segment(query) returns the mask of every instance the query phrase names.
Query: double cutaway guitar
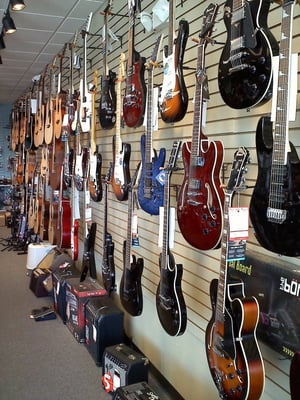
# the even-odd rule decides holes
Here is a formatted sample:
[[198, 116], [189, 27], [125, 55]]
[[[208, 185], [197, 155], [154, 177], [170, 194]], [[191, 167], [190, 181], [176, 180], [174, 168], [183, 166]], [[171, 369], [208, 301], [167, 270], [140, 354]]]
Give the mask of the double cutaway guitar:
[[195, 95], [195, 104], [193, 125], [192, 142], [185, 142], [182, 149], [185, 176], [178, 195], [177, 206], [177, 215], [179, 227], [184, 238], [193, 246], [199, 249], [204, 250], [216, 248], [220, 244], [223, 222], [223, 212], [224, 192], [221, 186], [220, 174], [223, 163], [223, 145], [221, 141], [209, 141], [208, 137], [203, 133], [204, 119], [204, 109], [205, 103], [208, 99], [207, 80], [205, 69], [205, 49], [210, 38], [214, 23], [219, 7], [211, 3], [205, 11], [202, 29], [199, 35]]
[[230, 243], [230, 232], [229, 209], [231, 207], [233, 194], [243, 187], [243, 177], [249, 154], [247, 149], [241, 147], [236, 153], [227, 187], [225, 191], [224, 216], [224, 223], [221, 248], [221, 261], [219, 279], [212, 280], [210, 287], [210, 294], [213, 313], [206, 330], [206, 350], [209, 367], [214, 382], [218, 390], [220, 398], [227, 400], [259, 400], [264, 388], [264, 367], [263, 362], [256, 338], [256, 329], [259, 318], [259, 306], [255, 297], [245, 297], [243, 281], [228, 276], [228, 255]]

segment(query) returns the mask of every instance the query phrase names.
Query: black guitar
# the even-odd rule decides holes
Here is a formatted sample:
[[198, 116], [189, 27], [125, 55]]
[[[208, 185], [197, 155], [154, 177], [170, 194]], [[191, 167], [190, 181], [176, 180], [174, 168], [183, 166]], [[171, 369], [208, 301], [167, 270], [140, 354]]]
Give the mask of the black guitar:
[[275, 121], [273, 134], [273, 127], [269, 117], [263, 117], [259, 120], [256, 133], [256, 143], [258, 163], [258, 174], [257, 179], [250, 202], [250, 216], [258, 242], [265, 248], [276, 253], [293, 257], [300, 256], [300, 161], [295, 148], [292, 143], [288, 141], [289, 111], [289, 95], [288, 80], [291, 56], [291, 38], [294, 2], [285, 0], [283, 7], [283, 21], [281, 35], [279, 63], [278, 84]]
[[170, 216], [170, 181], [171, 175], [176, 166], [176, 162], [180, 148], [182, 142], [174, 142], [172, 150], [170, 155], [168, 164], [165, 168], [164, 201], [163, 230], [162, 247], [162, 251], [159, 258], [160, 274], [160, 280], [156, 294], [156, 306], [159, 319], [161, 324], [167, 333], [172, 336], [177, 336], [183, 334], [186, 328], [187, 318], [186, 306], [181, 288], [182, 272], [182, 264], [176, 264], [173, 255], [170, 250], [169, 243], [169, 231], [170, 226], [169, 222]]
[[270, 2], [263, 0], [256, 0], [252, 1], [244, 0], [237, 1], [233, 0], [227, 0], [224, 7], [224, 21], [227, 31], [227, 39], [221, 55], [219, 65], [218, 80], [220, 93], [225, 103], [232, 108], [239, 109], [248, 108], [269, 100], [272, 94], [272, 56], [278, 54], [278, 45], [267, 25], [267, 18]]
[[144, 266], [143, 258], [136, 258], [136, 256], [132, 254], [132, 223], [134, 199], [134, 189], [137, 176], [139, 169], [139, 164], [128, 188], [128, 211], [127, 238], [124, 242], [123, 247], [123, 271], [120, 286], [120, 297], [122, 305], [127, 312], [133, 316], [137, 316], [141, 314], [143, 309], [143, 298], [141, 282], [141, 278]]
[[98, 115], [101, 126], [104, 129], [110, 129], [114, 127], [116, 120], [116, 94], [115, 87], [116, 73], [109, 69], [107, 61], [108, 45], [108, 16], [111, 12], [111, 6], [112, 0], [109, 0], [108, 4], [104, 11], [104, 25], [105, 35], [103, 43], [103, 47], [102, 51], [103, 55], [103, 72], [101, 82], [101, 88], [99, 106], [98, 111]]
[[105, 178], [104, 195], [104, 214], [103, 219], [104, 223], [103, 228], [103, 246], [102, 271], [102, 278], [103, 284], [108, 293], [110, 293], [114, 290], [115, 286], [115, 276], [114, 253], [114, 243], [112, 240], [112, 235], [108, 232], [107, 227], [107, 214], [108, 208], [107, 204], [108, 192], [108, 186], [110, 182], [111, 177], [112, 163], [111, 163], [107, 174]]

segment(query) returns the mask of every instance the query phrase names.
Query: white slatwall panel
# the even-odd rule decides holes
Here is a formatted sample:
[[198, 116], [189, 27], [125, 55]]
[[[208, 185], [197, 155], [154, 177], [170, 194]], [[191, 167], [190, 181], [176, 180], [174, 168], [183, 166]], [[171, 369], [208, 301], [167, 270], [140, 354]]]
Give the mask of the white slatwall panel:
[[[206, 326], [211, 314], [209, 294], [209, 286], [211, 279], [218, 277], [220, 250], [200, 251], [189, 246], [176, 226], [174, 253], [176, 262], [183, 264], [184, 270], [182, 286], [188, 310], [188, 322], [187, 329], [183, 336], [174, 338], [167, 335], [159, 324], [155, 304], [155, 294], [159, 278], [158, 217], [149, 215], [138, 209], [140, 247], [135, 254], [144, 258], [144, 271], [142, 279], [144, 298], [144, 308], [142, 316], [134, 318], [126, 316], [125, 320], [127, 333], [151, 361], [180, 393], [186, 400], [197, 400], [203, 393], [208, 400], [218, 399], [218, 394], [211, 379], [206, 359], [204, 340]], [[205, 132], [211, 140], [223, 140], [225, 148], [225, 165], [230, 167], [234, 152], [240, 145], [244, 145], [250, 150], [252, 161], [248, 168], [247, 182], [250, 187], [254, 185], [257, 172], [255, 146], [255, 133], [257, 122], [260, 116], [270, 112], [271, 102], [249, 110], [234, 110], [224, 104], [218, 90], [217, 73], [222, 44], [208, 45], [206, 53], [206, 63], [210, 94]], [[178, 0], [176, 8], [176, 29], [180, 18], [186, 18], [190, 24], [190, 34], [185, 55], [185, 65], [191, 69], [185, 69], [185, 78], [188, 88], [190, 101], [187, 114], [183, 120], [173, 125], [166, 124], [159, 118], [159, 132], [154, 132], [153, 139], [155, 149], [163, 147], [167, 148], [167, 160], [174, 139], [191, 140], [193, 119], [194, 69], [196, 65], [197, 47], [191, 39], [199, 34], [202, 22], [202, 14], [209, 1], [187, 0], [181, 5]], [[286, 400], [290, 398], [288, 375], [290, 362], [262, 343], [261, 348], [265, 362], [266, 374], [266, 384], [262, 400]], [[127, 219], [127, 202], [118, 202], [110, 189], [109, 194], [108, 229], [112, 235], [115, 245], [114, 257], [118, 284], [122, 274], [122, 251], [123, 241], [126, 237]], [[127, 52], [128, 21], [126, 0], [114, 0], [113, 13], [109, 19], [109, 25], [114, 34], [120, 37], [120, 42], [114, 42], [108, 59], [110, 68], [118, 73], [120, 51]], [[93, 70], [98, 69], [100, 78], [102, 71], [102, 57], [100, 49], [101, 37], [89, 35], [88, 40], [88, 82], [93, 81]], [[144, 131], [143, 127], [132, 129], [124, 127], [121, 133], [123, 142], [130, 142], [132, 150], [130, 165], [132, 174], [140, 158], [140, 138]], [[103, 159], [102, 173], [106, 174], [108, 166], [112, 159], [112, 142], [113, 130], [102, 130], [97, 119], [97, 139]], [[139, 22], [136, 27], [135, 47], [146, 59], [150, 57], [158, 32], [145, 33]], [[101, 278], [103, 214], [103, 203], [92, 203], [93, 218], [97, 224], [96, 257], [98, 271]], [[272, 3], [268, 19], [269, 28], [279, 42], [281, 20], [281, 7]], [[227, 33], [222, 19], [223, 2], [220, 7], [219, 21], [216, 25], [215, 38], [218, 42], [225, 42]], [[293, 51], [298, 51], [300, 43], [299, 7], [295, 6], [295, 14]], [[300, 147], [299, 126], [299, 113], [296, 121], [291, 123], [290, 138], [296, 146]], [[97, 13], [92, 20], [91, 33], [99, 35], [103, 22], [103, 16]], [[248, 247], [266, 253], [257, 243], [251, 230]], [[172, 174], [172, 184], [180, 185], [183, 178], [183, 171]], [[162, 81], [162, 69], [155, 69], [154, 84], [160, 85]], [[251, 188], [240, 198], [241, 204], [248, 205], [251, 195]], [[155, 1], [143, 0], [143, 10], [151, 12]], [[175, 190], [172, 190], [171, 205], [176, 205]], [[82, 143], [87, 144], [87, 135], [81, 137]], [[114, 298], [118, 303], [118, 288]], [[291, 260], [299, 266], [298, 259]], [[78, 74], [74, 84], [78, 85]], [[299, 92], [297, 106], [299, 111]], [[225, 172], [225, 181], [229, 175]], [[166, 36], [163, 43], [167, 44]], [[77, 44], [81, 45], [80, 37]], [[182, 167], [181, 159], [178, 166]]]

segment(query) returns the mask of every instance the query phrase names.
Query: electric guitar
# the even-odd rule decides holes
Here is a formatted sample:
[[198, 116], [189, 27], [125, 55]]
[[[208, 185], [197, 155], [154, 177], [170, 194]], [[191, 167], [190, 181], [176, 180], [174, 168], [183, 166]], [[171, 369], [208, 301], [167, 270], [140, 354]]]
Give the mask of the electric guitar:
[[118, 200], [122, 201], [127, 200], [128, 196], [128, 186], [130, 182], [130, 174], [129, 165], [131, 150], [131, 145], [128, 143], [122, 143], [121, 138], [121, 85], [123, 81], [124, 77], [124, 68], [125, 54], [121, 52], [120, 59], [119, 72], [117, 82], [117, 102], [116, 121], [115, 134], [113, 137], [113, 141], [112, 145], [113, 151], [113, 166], [111, 183], [114, 193]]
[[256, 182], [250, 202], [250, 216], [258, 242], [265, 248], [276, 253], [293, 257], [300, 255], [300, 204], [299, 200], [300, 182], [300, 161], [294, 146], [288, 139], [289, 125], [289, 76], [291, 57], [292, 24], [294, 2], [285, 0], [283, 4], [279, 61], [278, 84], [275, 121], [273, 126], [268, 116], [261, 118], [258, 123], [256, 134], [256, 142], [258, 165], [258, 173]]
[[141, 175], [138, 186], [138, 198], [141, 208], [148, 213], [152, 215], [159, 215], [159, 209], [163, 204], [163, 182], [159, 182], [159, 176], [165, 160], [165, 148], [160, 149], [158, 157], [155, 149], [152, 148], [153, 118], [153, 70], [157, 65], [157, 55], [159, 52], [163, 36], [161, 34], [158, 38], [150, 60], [146, 67], [148, 72], [147, 103], [147, 119], [146, 134], [142, 135], [141, 140], [141, 144], [142, 166]]
[[80, 82], [80, 109], [79, 118], [82, 132], [84, 133], [89, 132], [91, 123], [90, 119], [92, 110], [92, 96], [87, 87], [87, 36], [89, 33], [90, 26], [93, 14], [92, 15], [92, 11], [88, 16], [85, 28], [81, 33], [83, 40], [83, 55], [84, 61], [83, 76]]
[[186, 113], [188, 105], [188, 94], [183, 74], [183, 64], [184, 54], [189, 33], [189, 25], [187, 21], [182, 19], [179, 23], [179, 27], [177, 37], [174, 39], [174, 22], [175, 18], [174, 7], [175, 0], [169, 0], [169, 22], [168, 45], [164, 47], [163, 60], [164, 73], [161, 94], [159, 101], [159, 105], [161, 117], [165, 123], [173, 123], [182, 120]]
[[93, 88], [89, 91], [92, 92], [92, 107], [91, 124], [91, 128], [89, 136], [90, 141], [89, 156], [89, 168], [88, 183], [91, 199], [96, 202], [100, 202], [103, 194], [101, 176], [102, 158], [95, 140], [96, 134], [96, 124], [95, 103], [95, 99], [97, 90], [98, 78], [98, 71], [94, 71], [94, 77]]
[[126, 76], [126, 87], [125, 94], [123, 98], [123, 115], [125, 123], [128, 127], [139, 127], [143, 122], [146, 100], [146, 87], [144, 79], [145, 63], [145, 58], [140, 56], [134, 47], [135, 27], [135, 18], [137, 10], [140, 8], [140, 0], [129, 0], [129, 27], [128, 50], [128, 56]]
[[102, 279], [103, 285], [107, 292], [110, 293], [115, 289], [115, 275], [114, 252], [114, 243], [112, 239], [112, 235], [108, 232], [107, 228], [108, 200], [108, 186], [110, 182], [111, 177], [112, 163], [111, 163], [107, 174], [105, 178], [104, 195], [104, 205], [103, 228], [103, 255], [101, 268], [102, 272]]
[[220, 273], [219, 280], [213, 279], [210, 286], [210, 293], [213, 315], [207, 326], [205, 339], [207, 359], [212, 377], [221, 398], [227, 400], [259, 400], [264, 388], [264, 366], [256, 338], [256, 329], [259, 318], [259, 306], [255, 297], [245, 297], [243, 281], [228, 277], [228, 254], [230, 243], [230, 232], [229, 209], [231, 207], [233, 194], [244, 187], [243, 177], [246, 170], [245, 166], [248, 161], [249, 153], [247, 149], [240, 148], [235, 155], [229, 180], [225, 192], [224, 215], [224, 224], [222, 236]]
[[219, 62], [218, 81], [220, 93], [225, 103], [232, 108], [239, 109], [253, 107], [269, 100], [272, 94], [272, 56], [278, 54], [278, 45], [267, 25], [267, 18], [270, 5], [269, 1], [259, 0], [252, 1], [244, 0], [237, 1], [233, 0], [227, 0], [224, 7], [224, 21], [227, 31], [227, 39]]
[[103, 52], [103, 72], [101, 82], [101, 88], [99, 106], [98, 111], [98, 115], [101, 126], [104, 129], [110, 129], [114, 127], [116, 120], [116, 98], [115, 85], [116, 75], [113, 71], [108, 68], [107, 58], [108, 48], [108, 16], [111, 12], [111, 6], [112, 0], [109, 0], [109, 2], [103, 13], [104, 13], [104, 36], [102, 54]]
[[123, 270], [120, 285], [120, 300], [125, 310], [132, 316], [137, 316], [141, 314], [143, 309], [143, 298], [141, 282], [141, 278], [144, 266], [143, 258], [136, 258], [136, 256], [132, 254], [132, 223], [134, 200], [134, 189], [140, 165], [139, 164], [128, 188], [128, 212], [127, 237], [123, 245]]
[[221, 141], [209, 141], [207, 137], [203, 132], [204, 120], [204, 109], [205, 103], [208, 99], [207, 77], [205, 70], [205, 50], [208, 42], [209, 42], [218, 10], [218, 6], [211, 3], [204, 12], [203, 22], [198, 42], [198, 53], [196, 77], [196, 84], [194, 100], [195, 104], [193, 125], [192, 142], [184, 143], [182, 151], [185, 172], [184, 179], [179, 192], [177, 202], [177, 215], [179, 227], [184, 238], [193, 246], [199, 249], [206, 250], [215, 248], [219, 245], [222, 233], [224, 192], [221, 187], [220, 174], [223, 162], [223, 145]]
[[170, 249], [169, 243], [170, 239], [170, 184], [172, 172], [176, 167], [176, 163], [181, 144], [181, 141], [174, 142], [168, 163], [164, 170], [165, 174], [164, 195], [163, 218], [162, 250], [159, 257], [160, 275], [160, 279], [156, 294], [156, 306], [157, 312], [161, 325], [168, 334], [172, 336], [179, 336], [185, 332], [187, 321], [187, 316], [186, 307], [181, 287], [181, 283], [183, 271], [182, 264], [176, 264], [174, 257]]

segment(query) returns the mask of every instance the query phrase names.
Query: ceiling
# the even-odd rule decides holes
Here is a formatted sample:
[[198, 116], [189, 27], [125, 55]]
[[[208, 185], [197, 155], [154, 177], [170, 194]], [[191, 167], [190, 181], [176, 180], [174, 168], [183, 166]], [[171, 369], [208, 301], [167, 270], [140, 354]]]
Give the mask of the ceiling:
[[[90, 12], [95, 12], [104, 7], [103, 3], [107, 4], [107, 0], [52, 0], [48, 1], [34, 0], [25, 0], [26, 8], [22, 11], [17, 12], [9, 11], [13, 19], [17, 28], [16, 32], [12, 34], [4, 36], [6, 48], [0, 51], [0, 55], [2, 59], [2, 64], [0, 64], [0, 104], [13, 103], [31, 86], [33, 77], [39, 74], [44, 68], [46, 64], [50, 63], [63, 47], [67, 43], [71, 41], [75, 33], [83, 27]], [[8, 6], [9, 0], [0, 0], [0, 23], [2, 28], [2, 17]]]

